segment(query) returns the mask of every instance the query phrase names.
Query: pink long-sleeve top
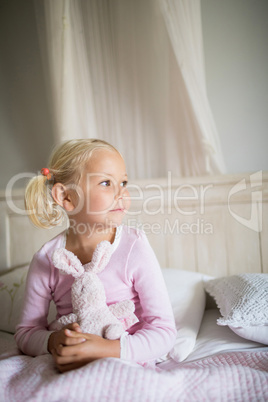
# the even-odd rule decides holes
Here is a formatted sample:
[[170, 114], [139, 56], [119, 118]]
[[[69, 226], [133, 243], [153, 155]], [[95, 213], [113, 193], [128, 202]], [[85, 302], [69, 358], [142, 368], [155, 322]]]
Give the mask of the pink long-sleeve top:
[[[138, 363], [152, 362], [169, 352], [175, 342], [176, 332], [173, 313], [159, 264], [145, 234], [138, 230], [121, 225], [117, 230], [116, 237], [113, 244], [113, 251], [110, 261], [104, 270], [98, 275], [104, 286], [108, 305], [127, 299], [132, 300], [135, 304], [135, 314], [140, 321], [125, 332], [120, 339], [121, 352], [120, 358]], [[71, 295], [71, 288], [74, 278], [70, 275], [64, 275], [53, 265], [52, 255], [56, 248], [65, 247], [66, 237], [65, 231], [43, 246], [34, 256], [29, 269], [27, 280], [24, 305], [20, 322], [17, 327], [15, 337], [18, 347], [26, 354], [35, 356], [47, 353], [47, 344], [50, 333], [47, 318], [51, 300], [53, 299], [57, 308], [57, 318], [72, 312]]]

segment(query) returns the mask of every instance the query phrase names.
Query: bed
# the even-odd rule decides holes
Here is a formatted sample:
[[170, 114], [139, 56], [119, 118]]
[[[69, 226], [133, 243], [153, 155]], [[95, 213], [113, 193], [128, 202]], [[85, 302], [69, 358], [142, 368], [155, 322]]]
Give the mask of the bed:
[[[177, 179], [168, 173], [167, 177], [130, 183], [132, 206], [125, 223], [131, 226], [136, 226], [145, 231], [160, 262], [172, 304], [178, 332], [175, 345], [170, 354], [160, 359], [155, 369], [142, 367], [119, 359], [103, 359], [87, 365], [76, 371], [60, 374], [56, 371], [50, 354], [34, 358], [21, 354], [16, 347], [13, 335], [19, 317], [28, 267], [33, 254], [43, 243], [65, 229], [65, 224], [60, 228], [47, 231], [34, 228], [23, 211], [23, 190], [9, 188], [7, 192], [0, 195], [1, 252], [0, 257], [0, 293], [1, 313], [0, 336], [0, 376], [1, 382], [0, 401], [203, 401], [268, 401], [268, 395], [268, 211], [268, 174], [262, 171], [254, 173]], [[56, 313], [51, 305], [50, 320]]]

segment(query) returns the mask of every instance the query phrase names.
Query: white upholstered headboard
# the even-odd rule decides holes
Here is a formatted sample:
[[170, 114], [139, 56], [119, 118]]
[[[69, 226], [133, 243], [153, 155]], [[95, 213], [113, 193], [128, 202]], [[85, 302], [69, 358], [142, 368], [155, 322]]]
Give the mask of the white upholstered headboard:
[[[136, 225], [145, 231], [162, 267], [170, 267], [206, 273], [215, 276], [222, 276], [245, 272], [268, 272], [268, 173], [260, 171], [256, 173], [185, 178], [173, 178], [170, 172], [165, 178], [137, 181], [130, 183], [129, 188], [132, 198], [132, 206], [125, 220], [127, 224], [131, 226]], [[35, 228], [23, 212], [23, 190], [15, 190], [7, 200], [4, 191], [0, 195], [0, 270], [4, 270], [27, 263], [31, 260], [33, 253], [39, 249], [44, 242], [53, 237], [65, 228], [64, 226], [51, 230], [43, 230]]]

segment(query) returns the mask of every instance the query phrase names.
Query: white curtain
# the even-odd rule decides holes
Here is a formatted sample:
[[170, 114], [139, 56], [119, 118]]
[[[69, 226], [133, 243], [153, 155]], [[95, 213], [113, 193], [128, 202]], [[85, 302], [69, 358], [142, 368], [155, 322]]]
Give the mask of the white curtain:
[[93, 91], [87, 58], [85, 44], [86, 38], [82, 30], [81, 9], [78, 1], [64, 0], [35, 0], [35, 5], [40, 44], [47, 87], [47, 94], [51, 109], [51, 114], [54, 126], [55, 140], [57, 142], [65, 139], [85, 137], [88, 134], [96, 135], [96, 121], [94, 109], [93, 95]]
[[218, 135], [207, 97], [204, 67], [202, 33], [200, 2], [199, 0], [159, 0], [161, 9], [166, 25], [169, 36], [181, 75], [183, 82], [180, 87], [184, 101], [187, 105], [187, 110], [186, 112], [188, 119], [185, 120], [185, 133], [193, 132], [189, 139], [187, 157], [191, 156], [190, 158], [192, 162], [194, 172], [218, 173], [223, 172], [225, 168]]
[[51, 113], [54, 123], [56, 141], [71, 138], [95, 137], [105, 139], [117, 147], [125, 157], [130, 177], [135, 178], [165, 177], [170, 170], [174, 176], [187, 176], [224, 172], [224, 166], [217, 132], [213, 120], [206, 94], [203, 57], [200, 0], [35, 0], [37, 20], [45, 73], [47, 78], [48, 97], [51, 101]]

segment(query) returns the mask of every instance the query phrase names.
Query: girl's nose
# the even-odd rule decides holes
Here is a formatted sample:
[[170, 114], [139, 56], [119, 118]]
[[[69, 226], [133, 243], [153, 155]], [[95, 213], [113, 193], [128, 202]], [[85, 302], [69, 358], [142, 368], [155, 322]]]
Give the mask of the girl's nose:
[[115, 194], [114, 200], [115, 198], [115, 200], [122, 199], [123, 197], [123, 193], [124, 189], [123, 187], [119, 185], [116, 193]]

